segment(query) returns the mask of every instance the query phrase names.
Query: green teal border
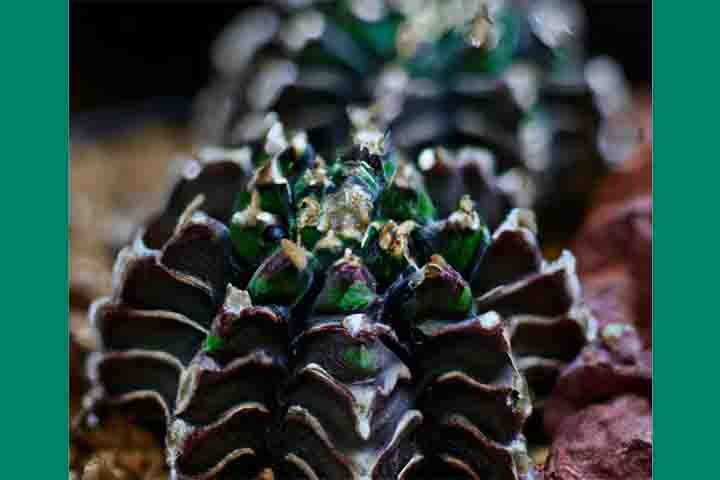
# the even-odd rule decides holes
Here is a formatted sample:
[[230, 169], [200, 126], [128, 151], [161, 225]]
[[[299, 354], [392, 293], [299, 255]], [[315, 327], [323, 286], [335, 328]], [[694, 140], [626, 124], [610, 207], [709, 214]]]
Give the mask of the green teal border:
[[[4, 478], [67, 478], [68, 377], [67, 373], [68, 183], [68, 6], [66, 1], [8, 2], [2, 6], [0, 35], [3, 54], [1, 134], [3, 180], [2, 276], [3, 326], [2, 412], [5, 442], [2, 449]], [[715, 478], [719, 420], [715, 407], [720, 324], [713, 301], [718, 298], [718, 255], [716, 246], [719, 164], [716, 154], [720, 130], [718, 123], [720, 77], [717, 64], [720, 27], [719, 7], [711, 2], [691, 3], [653, 2], [654, 262], [654, 476], [656, 480]]]
[[3, 425], [2, 460], [2, 478], [68, 479], [68, 151], [68, 3], [55, 0], [45, 2], [4, 2], [0, 8], [0, 46], [2, 61], [0, 77], [0, 135], [2, 224], [0, 228], [2, 273], [2, 339], [0, 375], [0, 415]]
[[714, 2], [657, 2], [653, 3], [653, 60], [654, 248], [653, 252], [654, 374], [653, 412], [654, 428], [654, 480], [718, 478], [715, 462], [719, 460], [718, 435], [720, 424], [715, 395], [719, 392], [720, 317], [715, 301], [719, 299], [717, 235], [719, 230], [717, 216], [720, 170], [719, 150], [720, 128], [718, 124], [720, 77], [717, 63], [720, 28], [720, 5]]

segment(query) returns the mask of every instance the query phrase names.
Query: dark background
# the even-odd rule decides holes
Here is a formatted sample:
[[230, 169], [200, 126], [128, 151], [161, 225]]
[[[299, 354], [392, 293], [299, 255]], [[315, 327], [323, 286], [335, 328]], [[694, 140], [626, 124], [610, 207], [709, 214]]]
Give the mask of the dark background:
[[[93, 111], [112, 109], [131, 114], [160, 110], [181, 121], [188, 113], [188, 101], [207, 81], [210, 75], [208, 53], [211, 42], [226, 23], [234, 16], [238, 4], [157, 1], [148, 3], [130, 2], [70, 2], [70, 110], [75, 119]], [[584, 0], [589, 23], [587, 40], [590, 54], [609, 54], [621, 62], [629, 79], [635, 86], [648, 88], [651, 80], [651, 0]]]

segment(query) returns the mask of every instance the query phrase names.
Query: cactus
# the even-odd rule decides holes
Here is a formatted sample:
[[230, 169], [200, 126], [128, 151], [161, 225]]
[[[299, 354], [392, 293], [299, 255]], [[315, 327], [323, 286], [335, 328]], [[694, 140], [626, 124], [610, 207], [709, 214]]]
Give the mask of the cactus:
[[[396, 146], [412, 160], [426, 158], [418, 164], [433, 176], [429, 188], [436, 191], [436, 206], [441, 217], [452, 213], [461, 195], [469, 193], [492, 228], [498, 227], [510, 206], [536, 209], [549, 239], [566, 239], [580, 223], [589, 192], [614, 159], [602, 154], [613, 113], [629, 109], [629, 90], [619, 67], [608, 58], [586, 62], [583, 41], [586, 18], [575, 0], [527, 2], [523, 0], [435, 1], [346, 0], [335, 2], [281, 0], [260, 6], [246, 6], [215, 42], [212, 58], [217, 75], [197, 99], [196, 129], [201, 140], [233, 146], [261, 140], [266, 112], [275, 111], [289, 128], [305, 130], [322, 155], [334, 158], [336, 146], [344, 142], [353, 126], [344, 113], [349, 105], [371, 105], [356, 115], [374, 117], [383, 127], [391, 128]], [[457, 153], [458, 161], [448, 161], [441, 152], [434, 163], [430, 151], [439, 145]]]
[[[167, 462], [177, 479], [249, 478], [270, 467], [282, 479], [396, 479], [457, 478], [531, 479], [535, 472], [526, 451], [523, 427], [530, 414], [534, 369], [555, 368], [571, 356], [555, 339], [562, 334], [584, 343], [586, 325], [577, 318], [579, 288], [569, 253], [553, 264], [544, 261], [537, 246], [533, 213], [515, 209], [492, 235], [469, 196], [461, 197], [453, 213], [439, 219], [421, 172], [397, 155], [387, 134], [370, 124], [355, 125], [350, 143], [329, 163], [316, 153], [302, 132], [286, 136], [279, 122], [269, 129], [265, 149], [217, 150], [190, 164], [166, 205], [117, 257], [112, 296], [94, 302], [90, 314], [103, 348], [90, 359], [91, 405], [122, 405], [166, 427]], [[169, 218], [180, 211], [174, 230], [167, 227]]]

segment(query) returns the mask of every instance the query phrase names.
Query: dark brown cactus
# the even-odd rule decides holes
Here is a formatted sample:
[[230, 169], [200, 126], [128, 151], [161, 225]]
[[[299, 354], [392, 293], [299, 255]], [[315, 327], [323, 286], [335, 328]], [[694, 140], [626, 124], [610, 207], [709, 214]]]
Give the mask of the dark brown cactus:
[[[166, 428], [167, 462], [178, 479], [249, 478], [270, 467], [282, 479], [425, 479], [442, 472], [461, 478], [526, 479], [533, 475], [522, 431], [531, 409], [522, 362], [530, 366], [562, 363], [570, 353], [557, 351], [556, 335], [584, 337], [584, 325], [574, 319], [578, 289], [570, 259], [547, 265], [538, 252], [531, 213], [515, 210], [491, 238], [470, 197], [462, 197], [454, 213], [439, 221], [419, 171], [397, 160], [385, 135], [367, 125], [357, 126], [352, 145], [327, 165], [299, 133], [287, 140], [281, 124], [271, 127], [265, 152], [227, 151], [217, 158], [236, 158], [209, 162], [177, 186], [167, 208], [121, 252], [115, 266], [113, 296], [96, 301], [90, 313], [103, 347], [90, 361], [94, 407], [123, 405]], [[192, 198], [170, 231], [166, 224], [179, 199]], [[258, 165], [246, 189], [236, 184], [252, 162]], [[222, 204], [235, 192], [238, 197], [232, 208]]]
[[477, 315], [469, 285], [442, 257], [434, 255], [424, 267], [398, 282], [389, 292], [385, 317], [401, 331], [409, 332], [409, 341], [418, 374], [419, 407], [426, 418], [419, 437], [424, 452], [408, 468], [403, 478], [432, 478], [438, 467], [447, 474], [455, 468], [467, 473], [466, 478], [511, 479], [532, 478], [533, 468], [526, 451], [522, 428], [532, 409], [525, 380], [515, 366], [505, 326], [496, 312]]
[[594, 334], [596, 323], [589, 309], [581, 300], [581, 288], [575, 269], [575, 260], [570, 252], [564, 251], [557, 260], [550, 262], [544, 260], [536, 239], [537, 229], [533, 212], [526, 210], [514, 210], [493, 234], [492, 240], [472, 280], [473, 293], [478, 296], [478, 311], [497, 311], [507, 322], [513, 351], [519, 369], [527, 380], [532, 393], [537, 431], [541, 431], [541, 416], [544, 400], [550, 393], [561, 370], [566, 364], [573, 360]]

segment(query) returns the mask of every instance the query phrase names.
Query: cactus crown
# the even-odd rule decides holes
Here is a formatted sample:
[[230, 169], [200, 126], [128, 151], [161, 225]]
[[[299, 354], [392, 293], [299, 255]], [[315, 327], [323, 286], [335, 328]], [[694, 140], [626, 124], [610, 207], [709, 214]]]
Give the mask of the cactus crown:
[[[383, 134], [371, 123], [356, 126], [351, 147], [339, 152], [331, 164], [316, 154], [301, 132], [287, 141], [281, 123], [276, 123], [270, 130], [264, 152], [245, 192], [240, 195], [230, 223], [230, 234], [238, 257], [249, 268], [258, 268], [250, 283], [250, 293], [276, 304], [280, 296], [288, 306], [302, 298], [303, 272], [336, 268], [335, 263], [345, 257], [345, 262], [365, 265], [377, 280], [382, 292], [408, 268], [418, 269], [434, 255], [438, 255], [453, 268], [465, 274], [468, 280], [489, 241], [489, 230], [481, 220], [470, 197], [463, 196], [455, 212], [443, 222], [435, 222], [435, 208], [424, 186], [422, 175], [412, 164], [404, 160], [391, 148], [389, 134]], [[349, 286], [351, 295], [324, 297], [326, 302], [334, 299], [338, 302], [358, 301], [368, 290], [363, 282]]]

